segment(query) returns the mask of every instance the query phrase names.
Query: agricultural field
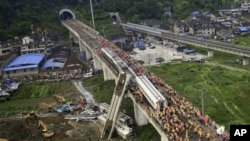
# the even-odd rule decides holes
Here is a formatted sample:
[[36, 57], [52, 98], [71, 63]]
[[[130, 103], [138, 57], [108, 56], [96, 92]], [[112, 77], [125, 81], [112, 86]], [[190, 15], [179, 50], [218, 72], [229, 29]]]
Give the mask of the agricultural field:
[[204, 95], [204, 101], [205, 113], [209, 115], [214, 120], [218, 123], [225, 126], [228, 131], [230, 124], [245, 124], [250, 123], [250, 107], [248, 99], [250, 89], [249, 85], [250, 77], [250, 73], [228, 70], [218, 67], [209, 66], [204, 64], [190, 63], [184, 62], [186, 63], [174, 64], [163, 64], [159, 66], [154, 66], [147, 68], [151, 71], [158, 76], [182, 95], [190, 101], [196, 106], [201, 108], [201, 91]]
[[[212, 62], [214, 63], [226, 65], [228, 66], [240, 68], [246, 70], [250, 70], [250, 65], [246, 66], [243, 66], [242, 63], [242, 59], [244, 59], [240, 56], [236, 55], [223, 52], [218, 51], [214, 51], [214, 56], [212, 57], [206, 58], [206, 61]], [[195, 46], [191, 46], [190, 44], [190, 47], [195, 48], [197, 52], [201, 53], [202, 54], [206, 54], [207, 56], [207, 49]]]
[[52, 83], [40, 82], [36, 82], [24, 84], [21, 84], [19, 88], [15, 91], [11, 92], [12, 96], [10, 100], [4, 103], [0, 103], [0, 109], [1, 113], [0, 114], [6, 114], [4, 113], [13, 114], [19, 113], [22, 111], [28, 111], [32, 110], [37, 109], [38, 104], [41, 102], [45, 102], [49, 103], [55, 101], [53, 97], [54, 94], [56, 94], [64, 96], [68, 101], [74, 100], [74, 99], [79, 93], [72, 84], [71, 82], [66, 81], [64, 82]]
[[250, 44], [250, 37], [240, 36], [239, 36], [235, 38], [234, 44], [243, 45], [244, 46], [248, 46], [249, 48]]

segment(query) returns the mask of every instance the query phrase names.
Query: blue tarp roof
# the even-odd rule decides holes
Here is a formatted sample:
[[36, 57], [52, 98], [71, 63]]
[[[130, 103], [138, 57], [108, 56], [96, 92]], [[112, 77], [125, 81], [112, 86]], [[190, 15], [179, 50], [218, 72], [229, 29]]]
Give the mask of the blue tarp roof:
[[137, 40], [134, 45], [139, 47], [144, 46], [143, 42], [139, 40]]
[[7, 71], [23, 69], [33, 68], [37, 67], [40, 62], [44, 59], [45, 55], [43, 54], [25, 54], [17, 57], [11, 62], [6, 66], [3, 69], [3, 71]]
[[197, 15], [201, 12], [197, 11], [193, 11], [192, 13], [191, 11], [191, 15]]
[[54, 68], [63, 68], [65, 64], [66, 60], [65, 58], [52, 58], [48, 60], [44, 63], [44, 64], [41, 69]]
[[245, 32], [249, 30], [248, 27], [244, 26], [238, 28], [240, 32]]

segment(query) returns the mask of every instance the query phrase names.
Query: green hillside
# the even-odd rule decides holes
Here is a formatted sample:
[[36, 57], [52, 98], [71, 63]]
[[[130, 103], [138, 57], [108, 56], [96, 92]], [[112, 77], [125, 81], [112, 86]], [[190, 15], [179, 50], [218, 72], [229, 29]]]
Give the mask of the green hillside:
[[[64, 8], [68, 8], [72, 10], [76, 15], [77, 19], [81, 20], [82, 19], [85, 23], [89, 24], [91, 20], [91, 16], [89, 0], [44, 0], [40, 1], [34, 0], [10, 0], [12, 1], [4, 0], [0, 0], [0, 12], [2, 13], [0, 16], [0, 41], [10, 39], [16, 36], [31, 34], [31, 25], [33, 25], [35, 31], [40, 33], [46, 29], [47, 31], [54, 30], [59, 31], [63, 29], [58, 27], [60, 27], [58, 16], [60, 10]], [[190, 12], [197, 10], [204, 11], [209, 10], [213, 11], [217, 11], [219, 7], [226, 6], [230, 6], [232, 3], [239, 4], [239, 0], [92, 0], [95, 18], [97, 21], [97, 26], [103, 26], [97, 29], [97, 30], [101, 31], [105, 28], [109, 33], [110, 28], [104, 26], [105, 22], [103, 20], [107, 22], [108, 18], [110, 23], [111, 21], [106, 12], [119, 12], [121, 16], [124, 21], [130, 21], [137, 22], [143, 19], [163, 19], [170, 18], [163, 15], [164, 11], [163, 10], [164, 7], [172, 7], [172, 18], [176, 19], [183, 18], [190, 14]]]

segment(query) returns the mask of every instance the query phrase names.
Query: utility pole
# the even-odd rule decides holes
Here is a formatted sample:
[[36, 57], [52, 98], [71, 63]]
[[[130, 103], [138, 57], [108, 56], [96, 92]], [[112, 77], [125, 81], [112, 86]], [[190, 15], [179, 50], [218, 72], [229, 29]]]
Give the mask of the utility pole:
[[94, 17], [93, 12], [92, 4], [92, 0], [90, 0], [91, 13], [92, 17], [92, 21], [93, 29], [95, 29]]
[[105, 39], [105, 31], [104, 33], [105, 28], [104, 25], [102, 31], [103, 29], [102, 33], [103, 31], [103, 36]]
[[201, 100], [201, 104], [202, 108], [201, 106], [202, 110], [202, 115], [204, 115], [204, 96], [203, 98], [204, 94], [203, 96], [203, 90], [201, 90], [201, 96], [200, 94]]

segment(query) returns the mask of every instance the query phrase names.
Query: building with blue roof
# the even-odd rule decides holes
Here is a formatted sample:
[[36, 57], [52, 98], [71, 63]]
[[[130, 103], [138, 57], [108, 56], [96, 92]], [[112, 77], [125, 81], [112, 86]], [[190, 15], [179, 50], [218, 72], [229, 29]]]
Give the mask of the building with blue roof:
[[25, 54], [20, 56], [19, 56], [15, 58], [8, 63], [3, 66], [1, 71], [4, 78], [10, 78], [27, 77], [31, 75], [36, 76], [34, 75], [38, 75], [40, 69], [39, 68], [41, 67], [45, 60], [45, 55], [43, 54]]
[[66, 62], [66, 58], [53, 58], [49, 59], [45, 62], [41, 68], [41, 70], [56, 69], [64, 68], [65, 62]]
[[241, 32], [248, 32], [249, 30], [250, 29], [246, 26], [242, 26], [238, 28], [238, 31]]

